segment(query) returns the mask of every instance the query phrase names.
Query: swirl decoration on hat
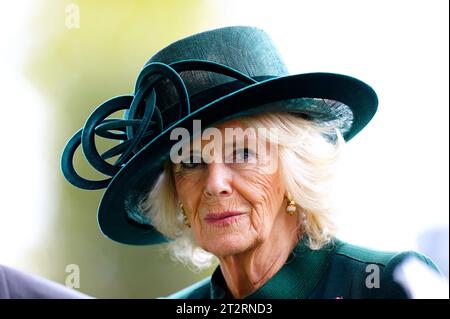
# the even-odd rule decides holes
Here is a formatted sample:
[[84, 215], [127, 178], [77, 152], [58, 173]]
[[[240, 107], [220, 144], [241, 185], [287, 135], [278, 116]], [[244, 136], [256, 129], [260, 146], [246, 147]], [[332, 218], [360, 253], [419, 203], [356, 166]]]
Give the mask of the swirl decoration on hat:
[[[119, 96], [108, 100], [99, 105], [89, 117], [84, 127], [74, 134], [64, 149], [61, 161], [61, 166], [64, 177], [72, 184], [79, 188], [90, 190], [106, 188], [115, 175], [133, 156], [138, 151], [143, 147], [143, 139], [147, 140], [157, 136], [164, 130], [163, 118], [160, 110], [157, 105], [157, 98], [155, 90], [156, 85], [163, 79], [169, 80], [175, 88], [179, 100], [178, 121], [190, 114], [190, 101], [186, 86], [179, 74], [185, 71], [206, 71], [225, 75], [250, 85], [258, 82], [258, 81], [236, 70], [225, 65], [204, 60], [184, 60], [168, 64], [154, 62], [145, 66], [139, 75], [136, 84], [134, 94]], [[99, 172], [110, 177], [103, 180], [89, 180], [82, 177], [75, 171], [73, 164], [73, 157], [80, 144], [86, 159], [93, 168]], [[123, 141], [101, 154], [99, 153], [95, 144], [95, 135], [109, 139]], [[107, 117], [120, 110], [125, 110], [123, 119], [108, 119]], [[119, 158], [111, 165], [107, 160], [120, 154]]]

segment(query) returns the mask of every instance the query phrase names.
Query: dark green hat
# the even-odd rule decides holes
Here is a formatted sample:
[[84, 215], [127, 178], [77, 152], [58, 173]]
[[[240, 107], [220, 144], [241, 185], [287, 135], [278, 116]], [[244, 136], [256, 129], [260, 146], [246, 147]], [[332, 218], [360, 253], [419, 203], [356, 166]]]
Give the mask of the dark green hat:
[[[289, 74], [276, 47], [265, 32], [257, 28], [237, 26], [218, 29], [197, 34], [175, 42], [158, 52], [145, 64], [138, 77], [133, 94], [111, 98], [98, 106], [88, 119], [84, 127], [70, 139], [63, 152], [61, 166], [65, 178], [76, 187], [90, 190], [106, 188], [98, 210], [98, 221], [103, 234], [118, 242], [137, 245], [162, 243], [166, 240], [142, 214], [140, 204], [163, 170], [163, 163], [169, 159], [170, 148], [178, 141], [169, 139], [173, 128], [186, 128], [193, 137], [193, 120], [200, 120], [203, 128], [225, 120], [266, 112], [290, 112], [314, 121], [339, 127], [346, 141], [350, 140], [371, 120], [377, 109], [377, 95], [367, 84], [349, 76], [327, 73]], [[91, 181], [78, 176], [73, 167], [73, 156], [80, 143], [86, 159], [93, 168], [110, 177], [100, 181]], [[121, 142], [104, 153], [99, 155], [95, 143], [95, 135]], [[123, 119], [110, 119], [106, 117], [120, 110], [125, 110]], [[113, 165], [105, 160], [119, 155]]]

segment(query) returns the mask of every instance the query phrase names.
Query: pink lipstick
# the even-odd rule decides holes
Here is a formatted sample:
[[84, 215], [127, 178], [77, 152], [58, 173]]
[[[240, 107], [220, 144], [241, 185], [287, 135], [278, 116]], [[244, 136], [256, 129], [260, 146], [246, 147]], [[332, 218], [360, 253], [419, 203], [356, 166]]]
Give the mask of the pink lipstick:
[[241, 216], [245, 214], [244, 212], [236, 211], [223, 211], [225, 212], [208, 213], [205, 217], [204, 219], [208, 224], [218, 226], [225, 226], [240, 218]]

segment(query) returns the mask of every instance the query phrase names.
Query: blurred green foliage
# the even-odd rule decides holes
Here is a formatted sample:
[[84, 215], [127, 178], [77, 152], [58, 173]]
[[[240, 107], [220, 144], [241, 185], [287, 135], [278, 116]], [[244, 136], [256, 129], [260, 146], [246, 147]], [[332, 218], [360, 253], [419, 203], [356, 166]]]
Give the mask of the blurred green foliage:
[[[75, 188], [65, 181], [60, 172], [59, 163], [61, 153], [67, 140], [82, 126], [94, 107], [113, 96], [130, 93], [140, 69], [149, 57], [174, 40], [212, 27], [211, 23], [214, 19], [207, 0], [178, 1], [174, 0], [132, 1], [63, 1], [47, 0], [41, 2], [30, 26], [30, 43], [25, 72], [44, 97], [48, 104], [51, 127], [47, 128], [49, 151], [47, 159], [56, 192], [51, 194], [52, 204], [46, 214], [53, 220], [44, 238], [25, 257], [42, 275], [64, 284], [67, 275], [65, 266], [76, 263], [80, 268], [80, 291], [98, 298], [152, 298], [166, 295], [206, 276], [212, 270], [194, 275], [186, 268], [172, 261], [167, 253], [162, 253], [163, 246], [134, 247], [114, 243], [103, 236], [97, 226], [96, 213], [102, 191], [85, 191]], [[80, 28], [66, 28], [67, 7], [70, 3], [79, 7]], [[90, 171], [79, 152], [75, 160], [75, 166], [83, 177], [102, 178]]]

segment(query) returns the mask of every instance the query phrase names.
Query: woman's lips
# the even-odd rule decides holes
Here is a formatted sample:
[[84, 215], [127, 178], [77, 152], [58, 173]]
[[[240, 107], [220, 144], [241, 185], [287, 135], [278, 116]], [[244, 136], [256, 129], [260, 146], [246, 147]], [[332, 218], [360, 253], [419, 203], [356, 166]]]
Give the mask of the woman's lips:
[[213, 213], [209, 213], [205, 216], [204, 220], [209, 224], [215, 225], [218, 226], [223, 226], [227, 225], [241, 217], [241, 216], [245, 214], [244, 212], [236, 211], [224, 211], [226, 212]]

